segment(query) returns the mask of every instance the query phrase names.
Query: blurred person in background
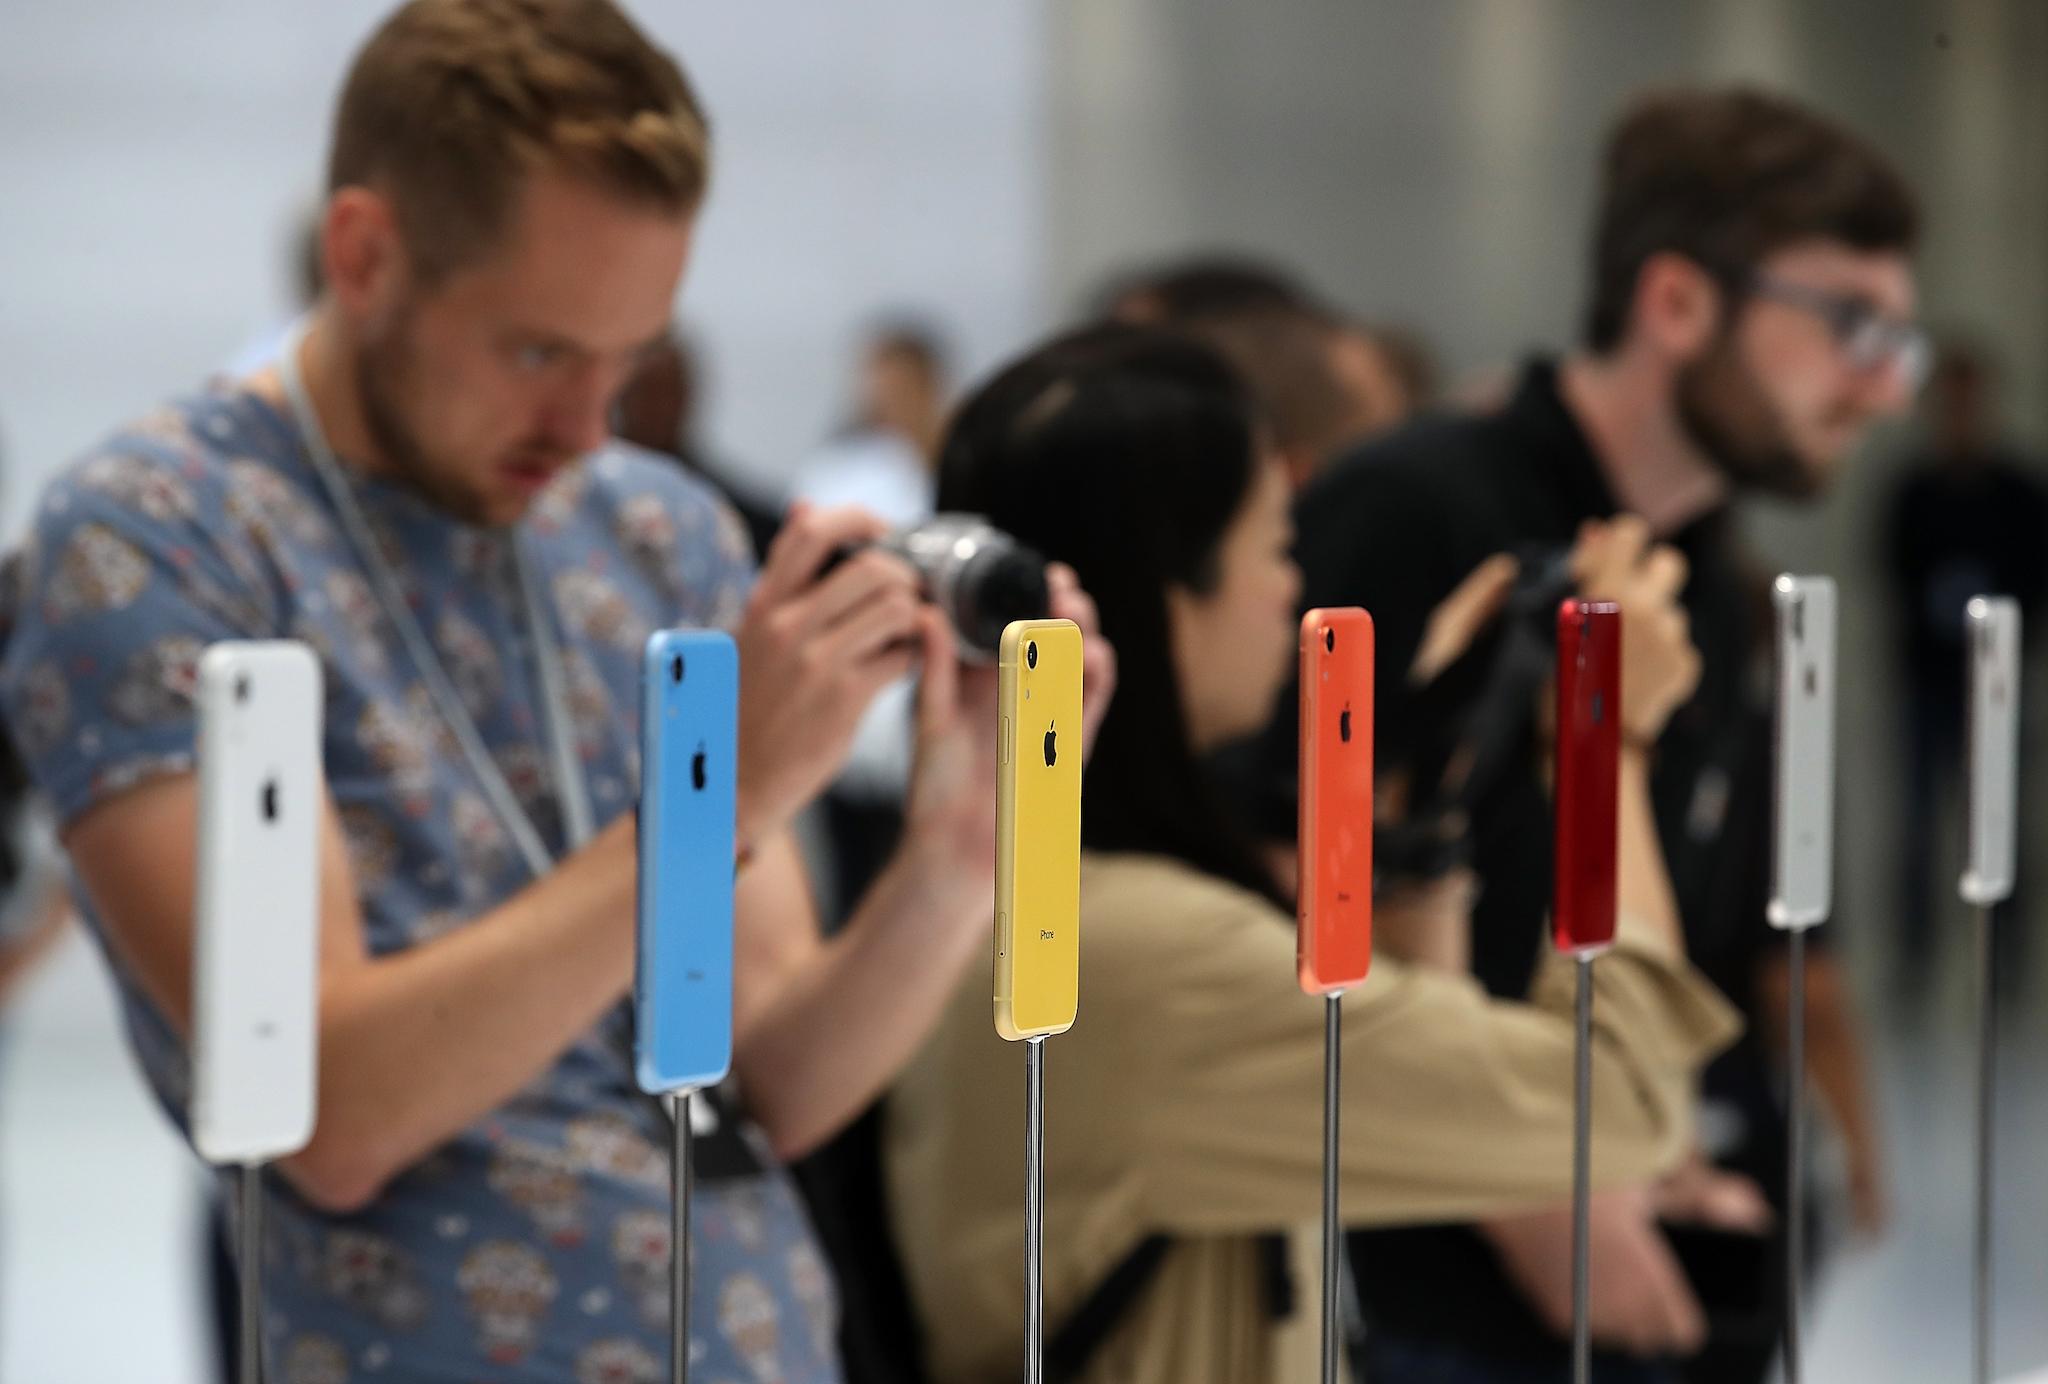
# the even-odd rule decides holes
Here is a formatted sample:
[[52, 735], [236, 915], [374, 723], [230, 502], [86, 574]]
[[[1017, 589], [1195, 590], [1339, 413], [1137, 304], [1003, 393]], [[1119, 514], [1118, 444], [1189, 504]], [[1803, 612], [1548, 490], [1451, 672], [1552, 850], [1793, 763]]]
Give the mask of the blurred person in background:
[[847, 422], [797, 469], [792, 494], [816, 504], [858, 504], [901, 528], [932, 513], [933, 466], [948, 407], [949, 379], [948, 354], [936, 329], [905, 317], [882, 323], [866, 333], [857, 352], [853, 402]]
[[68, 891], [64, 888], [61, 856], [43, 806], [36, 799], [33, 788], [11, 742], [0, 736], [0, 860], [0, 1017], [34, 968], [61, 936], [70, 915]]
[[1250, 387], [1293, 489], [1307, 485], [1325, 463], [1346, 448], [1395, 427], [1408, 413], [1403, 386], [1374, 340], [1363, 330], [1308, 304], [1281, 307], [1272, 305], [1188, 316], [1170, 324], [1218, 349]]
[[766, 553], [781, 523], [781, 507], [738, 479], [733, 468], [716, 458], [701, 437], [702, 357], [693, 340], [681, 331], [672, 329], [643, 353], [619, 395], [615, 407], [614, 432], [623, 441], [669, 457], [714, 487], [743, 519], [756, 555]]
[[[843, 425], [800, 465], [792, 482], [792, 495], [804, 502], [857, 504], [903, 529], [933, 514], [933, 464], [951, 390], [949, 356], [939, 329], [911, 315], [893, 315], [873, 323], [860, 335], [852, 375], [852, 400]], [[839, 1343], [850, 1384], [901, 1384], [916, 1371], [916, 1348], [908, 1295], [895, 1254], [887, 1251], [888, 1222], [881, 1196], [880, 1105], [876, 1102], [794, 1168], [818, 1236], [840, 1279], [843, 1304]], [[903, 831], [906, 788], [912, 760], [912, 682], [907, 678], [879, 692], [859, 722], [844, 768], [819, 801], [824, 858], [813, 857], [825, 926], [835, 928], [891, 856]]]
[[[1287, 1234], [1313, 1224], [1318, 1209], [1324, 1006], [1298, 989], [1293, 911], [1203, 763], [1211, 749], [1263, 726], [1295, 657], [1299, 574], [1290, 557], [1290, 486], [1250, 393], [1217, 353], [1176, 331], [1109, 324], [1052, 341], [1006, 369], [963, 406], [941, 459], [941, 505], [978, 513], [1074, 570], [1091, 587], [1120, 662], [1119, 690], [1083, 784], [1083, 994], [1077, 1026], [1051, 1043], [1057, 1075], [1048, 1088], [1046, 1301], [1052, 1377], [1131, 1384], [1242, 1384], [1302, 1376], [1314, 1353], [1315, 1309], [1282, 1305]], [[1349, 1118], [1371, 1133], [1344, 1146], [1343, 1209], [1354, 1225], [1477, 1214], [1545, 1201], [1567, 1191], [1571, 1159], [1571, 964], [1554, 960], [1525, 1004], [1489, 998], [1468, 976], [1382, 954], [1366, 984], [1345, 994]], [[1682, 563], [1619, 529], [1588, 534], [1580, 552], [1592, 587], [1623, 602], [1633, 624], [1625, 715], [1639, 732], [1624, 769], [1621, 944], [1598, 976], [1597, 1164], [1602, 1185], [1644, 1181], [1684, 1152], [1697, 1070], [1734, 1032], [1732, 1011], [1687, 965], [1654, 831], [1646, 745], [1699, 672], [1675, 599]], [[1022, 1115], [1014, 1096], [1017, 1050], [993, 1032], [986, 976], [971, 977], [888, 1102], [889, 1198], [937, 1380], [951, 1384], [1012, 1378], [1020, 1350]], [[1387, 933], [1460, 930], [1469, 889], [1449, 878], [1383, 905]], [[1677, 1282], [1636, 1281], [1637, 1300], [1678, 1315], [1655, 1326], [1682, 1339], [1698, 1332]], [[1485, 616], [1484, 592], [1447, 602], [1453, 625]]]
[[[46, 803], [38, 793], [7, 727], [0, 723], [0, 1059], [4, 1059], [9, 1008], [38, 965], [62, 937], [72, 911], [63, 860]], [[0, 592], [15, 592], [24, 575], [19, 556], [0, 561]], [[11, 624], [7, 600], [0, 596], [0, 648], [4, 646]], [[0, 458], [0, 484], [6, 480], [4, 458]], [[6, 1265], [0, 1262], [0, 1285], [4, 1285]]]
[[[933, 515], [933, 466], [950, 394], [948, 354], [936, 329], [908, 317], [881, 322], [866, 333], [858, 350], [850, 421], [799, 467], [791, 485], [793, 498], [816, 505], [857, 505], [901, 530]], [[835, 922], [861, 895], [896, 846], [910, 761], [911, 686], [908, 680], [879, 694], [857, 731], [846, 767], [824, 797], [826, 830], [833, 860], [825, 914]]]
[[1220, 351], [1249, 385], [1292, 486], [1306, 486], [1323, 464], [1346, 448], [1399, 425], [1416, 407], [1399, 365], [1370, 329], [1342, 318], [1284, 272], [1248, 260], [1204, 258], [1178, 262], [1124, 276], [1099, 296], [1111, 320], [1167, 326], [1190, 333]]
[[1119, 273], [1095, 294], [1089, 313], [1094, 318], [1144, 325], [1169, 325], [1197, 315], [1223, 314], [1267, 307], [1289, 307], [1313, 303], [1316, 297], [1296, 275], [1276, 265], [1251, 256], [1226, 252], [1197, 255]]
[[1370, 378], [1383, 368], [1394, 377], [1395, 422], [1439, 407], [1443, 396], [1442, 373], [1436, 352], [1424, 333], [1412, 326], [1382, 323], [1356, 324], [1346, 336], [1356, 343], [1340, 348], [1340, 368], [1355, 378]]
[[[0, 722], [0, 1033], [4, 1033], [5, 1010], [29, 975], [62, 934], [71, 912], [63, 859], [46, 802], [41, 798], [9, 728]], [[0, 561], [0, 648], [4, 648], [12, 632], [14, 599], [26, 577], [24, 558], [15, 553]], [[4, 453], [0, 453], [0, 486], [7, 478]]]
[[[1965, 722], [1965, 606], [1974, 595], [2009, 594], [2020, 603], [2027, 644], [2036, 646], [2044, 595], [2048, 595], [2048, 495], [2039, 459], [2026, 456], [2002, 433], [1996, 365], [1981, 349], [1959, 339], [1945, 343], [1933, 370], [1925, 406], [1927, 441], [1910, 459], [1889, 501], [1883, 537], [1885, 564], [1894, 586], [1897, 650], [1904, 694], [1906, 785], [1900, 843], [1900, 936], [1895, 989], [1916, 1012], [1934, 990], [1936, 926], [1954, 895], [1934, 882], [1944, 792], [1959, 781]], [[2024, 983], [2028, 950], [2021, 893], [1999, 907], [1997, 978], [2002, 991], [2013, 993]]]
[[[1307, 605], [1363, 605], [1376, 618], [1379, 684], [1377, 739], [1384, 771], [1402, 765], [1417, 707], [1406, 677], [1435, 606], [1485, 556], [1506, 551], [1542, 563], [1571, 546], [1584, 524], [1626, 513], [1690, 561], [1684, 601], [1705, 666], [1698, 692], [1655, 740], [1656, 811], [1691, 955], [1753, 1021], [1745, 1038], [1706, 1078], [1715, 1156], [1754, 1173], [1782, 1207], [1784, 1124], [1776, 1090], [1785, 988], [1781, 940], [1764, 925], [1769, 774], [1745, 773], [1768, 734], [1768, 709], [1749, 676], [1757, 634], [1730, 546], [1730, 505], [1744, 493], [1816, 498], [1873, 422], [1905, 410], [1921, 363], [1911, 259], [1918, 224], [1914, 197], [1885, 157], [1856, 136], [1791, 101], [1749, 90], [1670, 90], [1637, 100], [1613, 129], [1603, 158], [1583, 347], [1568, 358], [1529, 363], [1509, 400], [1487, 413], [1425, 420], [1336, 462], [1304, 493], [1297, 509]], [[1522, 1381], [1566, 1378], [1571, 1279], [1568, 1210], [1480, 1226], [1437, 1225], [1356, 1236], [1353, 1258], [1369, 1323], [1367, 1354], [1377, 1384], [1430, 1380]], [[1551, 883], [1549, 809], [1538, 753], [1476, 804], [1471, 829], [1481, 891], [1474, 915], [1472, 970], [1494, 995], [1522, 996], [1541, 951]], [[1724, 1244], [1693, 1259], [1716, 1326], [1714, 1343], [1687, 1371], [1695, 1381], [1761, 1379], [1782, 1329], [1781, 1246]], [[1875, 1136], [1859, 1062], [1825, 1058], [1859, 1050], [1843, 977], [1824, 948], [1809, 963], [1812, 1078], [1848, 1144], [1866, 1226], [1883, 1215]], [[1628, 1291], [1626, 1265], [1671, 1257], [1654, 1224], [1609, 1209], [1595, 1235], [1607, 1249], [1594, 1257], [1594, 1320], [1608, 1294]], [[1295, 733], [1291, 697], [1267, 738], [1267, 784], [1275, 802], [1291, 798]], [[1600, 1377], [1628, 1377], [1610, 1356]]]
[[[268, 1374], [283, 1381], [387, 1372], [394, 1380], [547, 1384], [658, 1377], [668, 1352], [668, 1117], [634, 1080], [631, 1003], [636, 877], [634, 726], [645, 637], [672, 624], [732, 629], [747, 693], [738, 729], [734, 1085], [699, 1098], [692, 1355], [706, 1378], [837, 1381], [835, 1287], [781, 1164], [828, 1138], [896, 1074], [987, 939], [993, 881], [994, 677], [960, 669], [949, 629], [904, 564], [869, 551], [824, 570], [832, 554], [881, 535], [884, 522], [851, 509], [794, 511], [757, 573], [737, 521], [701, 481], [608, 435], [612, 408], [641, 351], [665, 332], [709, 175], [708, 127], [685, 76], [608, 0], [413, 0], [389, 16], [352, 60], [336, 112], [321, 240], [326, 288], [276, 366], [155, 408], [57, 476], [39, 506], [0, 667], [0, 702], [36, 782], [50, 795], [144, 1071], [168, 1117], [185, 1128], [197, 822], [195, 662], [217, 640], [301, 638], [325, 670], [317, 1123], [308, 1146], [264, 1171]], [[903, 846], [854, 916], [829, 942], [821, 936], [788, 826], [831, 777], [872, 695], [919, 665], [924, 672]], [[1055, 569], [1051, 603], [1088, 632], [1093, 722], [1113, 679], [1086, 599]]]
[[[0, 1058], [5, 1058], [9, 1008], [40, 963], [63, 935], [72, 911], [61, 856], [45, 804], [39, 798], [5, 728], [0, 728]], [[0, 1261], [0, 1288], [5, 1286], [7, 1265]]]

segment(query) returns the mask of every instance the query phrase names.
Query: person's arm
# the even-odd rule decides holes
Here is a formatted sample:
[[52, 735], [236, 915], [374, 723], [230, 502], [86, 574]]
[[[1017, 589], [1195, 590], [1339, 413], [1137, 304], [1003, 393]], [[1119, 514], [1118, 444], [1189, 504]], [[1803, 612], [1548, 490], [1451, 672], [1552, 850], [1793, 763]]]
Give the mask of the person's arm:
[[[872, 1100], [916, 1050], [971, 960], [986, 944], [992, 890], [981, 886], [977, 865], [944, 858], [913, 842], [891, 860], [845, 927], [823, 939], [793, 843], [785, 840], [752, 865], [740, 888], [738, 970], [757, 969], [756, 993], [736, 1016], [735, 1065], [749, 1111], [762, 1126], [779, 1158], [792, 1162], [822, 1144]], [[767, 985], [758, 984], [762, 968], [774, 977]]]
[[[1617, 600], [1623, 607], [1624, 746], [1619, 773], [1617, 892], [1620, 913], [1644, 925], [1646, 939], [1678, 956], [1683, 950], [1683, 923], [1665, 862], [1651, 795], [1651, 748], [1671, 714], [1698, 682], [1699, 661], [1679, 599], [1688, 571], [1676, 551], [1651, 545], [1649, 529], [1637, 517], [1625, 517], [1583, 527], [1574, 554], [1574, 572], [1587, 595]], [[1618, 1187], [1596, 1197], [1590, 1218], [1604, 1268], [1593, 1275], [1589, 1311], [1596, 1340], [1647, 1354], [1696, 1349], [1702, 1330], [1701, 1313], [1650, 1213], [1644, 1188]], [[1557, 1329], [1570, 1322], [1573, 1219], [1569, 1204], [1492, 1218], [1475, 1226], [1538, 1316]], [[1553, 955], [1538, 980], [1559, 1005], [1575, 983], [1571, 963]], [[1690, 1099], [1690, 1086], [1673, 1098]]]
[[[1380, 1136], [1346, 1146], [1347, 1206], [1365, 1221], [1461, 1219], [1569, 1194], [1575, 962], [1553, 955], [1540, 970], [1527, 1005], [1490, 1001], [1474, 981], [1378, 958], [1368, 984], [1345, 1000], [1348, 1091]], [[1697, 683], [1698, 658], [1676, 598], [1687, 573], [1677, 553], [1652, 546], [1642, 521], [1626, 518], [1583, 531], [1574, 563], [1587, 592], [1620, 601], [1624, 615], [1624, 725], [1629, 741], [1619, 774], [1618, 945], [1595, 966], [1595, 1173], [1605, 1181], [1643, 1181], [1685, 1152], [1696, 1070], [1736, 1032], [1734, 1014], [1712, 987], [1684, 966], [1681, 925], [1655, 829], [1646, 747]], [[1161, 1087], [1201, 1093], [1191, 1110], [1153, 1103], [1199, 1126], [1195, 1111], [1233, 1111], [1231, 1135], [1205, 1151], [1201, 1130], [1153, 1132], [1152, 1146], [1183, 1148], [1169, 1201], [1196, 1216], [1247, 1212], [1313, 1215], [1315, 1182], [1267, 1186], [1256, 1170], [1283, 1162], [1277, 1144], [1302, 1139], [1295, 1155], [1310, 1165], [1318, 1155], [1314, 1075], [1321, 1062], [1319, 1007], [1286, 997], [1288, 970], [1234, 951], [1288, 946], [1247, 928], [1218, 928], [1215, 938], [1182, 942], [1169, 951], [1185, 978], [1159, 982], [1207, 999], [1173, 1009], [1200, 1022], [1160, 1026], [1172, 1067], [1154, 1072]]]
[[[1809, 947], [1806, 966], [1807, 1012], [1807, 1075], [1819, 1092], [1844, 1141], [1852, 1211], [1858, 1231], [1868, 1235], [1879, 1235], [1890, 1217], [1880, 1138], [1877, 1128], [1860, 1030], [1846, 980], [1835, 958], [1828, 950]], [[1774, 947], [1760, 964], [1759, 992], [1773, 1050], [1783, 1052], [1790, 977], [1784, 952]]]
[[[308, 1200], [331, 1211], [349, 1211], [367, 1204], [391, 1178], [515, 1093], [582, 1034], [624, 993], [632, 975], [635, 835], [632, 820], [620, 821], [542, 880], [463, 928], [428, 944], [378, 958], [369, 955], [346, 847], [331, 803], [323, 810], [320, 831], [319, 1105], [314, 1138], [280, 1168]], [[195, 774], [156, 780], [87, 811], [64, 835], [77, 872], [124, 964], [178, 1034], [189, 1034], [198, 794]]]
[[[1147, 1214], [1160, 1229], [1199, 1234], [1265, 1229], [1311, 1219], [1319, 1205], [1323, 1005], [1294, 988], [1291, 933], [1280, 918], [1246, 900], [1234, 909], [1176, 909], [1172, 941], [1151, 947], [1152, 963], [1127, 967], [1106, 996], [1099, 968], [1095, 1004], [1139, 1008], [1146, 1016], [1132, 1047], [1131, 1105], [1144, 1143]], [[1573, 1021], [1569, 986], [1544, 985], [1533, 1004], [1490, 999], [1473, 980], [1377, 958], [1367, 984], [1343, 998], [1346, 1124], [1371, 1134], [1346, 1140], [1341, 1168], [1345, 1216], [1352, 1225], [1458, 1220], [1548, 1202], [1570, 1194], [1573, 1105]], [[1644, 1181], [1679, 1158], [1687, 1147], [1692, 1081], [1698, 1067], [1736, 1032], [1732, 1011], [1639, 918], [1624, 915], [1615, 948], [1596, 968], [1594, 1075], [1595, 1178], [1602, 1185]]]
[[[379, 958], [368, 953], [357, 892], [337, 817], [330, 803], [323, 811], [320, 852], [319, 1109], [312, 1141], [282, 1169], [312, 1202], [337, 1211], [361, 1207], [393, 1177], [529, 1083], [627, 993], [633, 970], [636, 861], [635, 824], [622, 819], [530, 887], [443, 939]], [[842, 511], [794, 516], [753, 597], [740, 642], [752, 676], [741, 722], [741, 839], [775, 840], [810, 792], [828, 778], [866, 702], [915, 656], [898, 645], [919, 623], [912, 573], [884, 559], [850, 561], [824, 579], [813, 579], [829, 552], [880, 532], [879, 521]], [[76, 868], [124, 965], [178, 1033], [189, 1032], [197, 807], [196, 775], [166, 774], [80, 809], [64, 833]], [[190, 611], [166, 599], [158, 620], [194, 622]], [[190, 718], [166, 722], [165, 736], [190, 736]]]
[[[785, 843], [740, 879], [739, 970], [755, 974], [752, 993], [739, 996], [735, 1061], [750, 1107], [783, 1159], [800, 1157], [828, 1139], [878, 1095], [920, 1048], [973, 958], [987, 955], [994, 891], [997, 687], [994, 669], [960, 667], [943, 619], [934, 610], [926, 615], [926, 671], [919, 695], [916, 757], [902, 845], [845, 927], [823, 940], [793, 847]], [[1095, 609], [1069, 570], [1056, 565], [1049, 573], [1053, 614], [1079, 624], [1084, 638], [1084, 754], [1091, 745], [1114, 688], [1114, 654], [1099, 635]]]

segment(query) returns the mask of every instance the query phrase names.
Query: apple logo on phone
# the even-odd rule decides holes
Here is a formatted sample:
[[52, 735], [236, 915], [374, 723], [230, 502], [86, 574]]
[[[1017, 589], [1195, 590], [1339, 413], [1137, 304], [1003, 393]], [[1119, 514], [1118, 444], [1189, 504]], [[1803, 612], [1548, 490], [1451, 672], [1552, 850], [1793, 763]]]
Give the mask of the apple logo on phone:
[[1351, 720], [1351, 712], [1348, 703], [1340, 712], [1339, 728], [1340, 740], [1345, 743], [1349, 743], [1352, 735]]
[[698, 791], [704, 790], [707, 782], [707, 755], [705, 747], [701, 743], [691, 761], [691, 771], [693, 788]]
[[1044, 736], [1043, 749], [1045, 765], [1050, 768], [1056, 764], [1056, 722], [1053, 722]]

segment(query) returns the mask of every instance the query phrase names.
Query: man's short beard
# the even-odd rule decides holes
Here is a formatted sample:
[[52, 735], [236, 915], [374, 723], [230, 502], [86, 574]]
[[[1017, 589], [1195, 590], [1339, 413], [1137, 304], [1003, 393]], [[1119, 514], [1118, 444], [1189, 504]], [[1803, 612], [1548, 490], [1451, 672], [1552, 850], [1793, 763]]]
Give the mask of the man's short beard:
[[403, 385], [416, 366], [409, 315], [401, 311], [393, 325], [376, 343], [357, 346], [354, 363], [355, 381], [366, 427], [380, 454], [398, 481], [459, 521], [474, 524], [485, 522], [482, 507], [468, 488], [450, 482], [448, 468], [436, 466], [404, 418]]
[[1778, 415], [1748, 366], [1741, 361], [1732, 333], [1724, 332], [1701, 358], [1680, 369], [1674, 390], [1678, 419], [1689, 438], [1737, 489], [1797, 500], [1813, 499], [1823, 488], [1823, 476], [1797, 453]]

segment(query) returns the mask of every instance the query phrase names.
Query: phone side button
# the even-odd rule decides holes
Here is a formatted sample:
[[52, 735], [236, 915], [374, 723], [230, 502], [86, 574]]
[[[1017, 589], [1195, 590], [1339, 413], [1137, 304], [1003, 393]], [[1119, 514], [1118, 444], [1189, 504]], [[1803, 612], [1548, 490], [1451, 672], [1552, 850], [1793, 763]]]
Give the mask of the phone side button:
[[1010, 752], [1012, 735], [1010, 718], [1004, 716], [1001, 721], [1001, 728], [999, 744], [1000, 763], [1007, 764], [1010, 760]]

